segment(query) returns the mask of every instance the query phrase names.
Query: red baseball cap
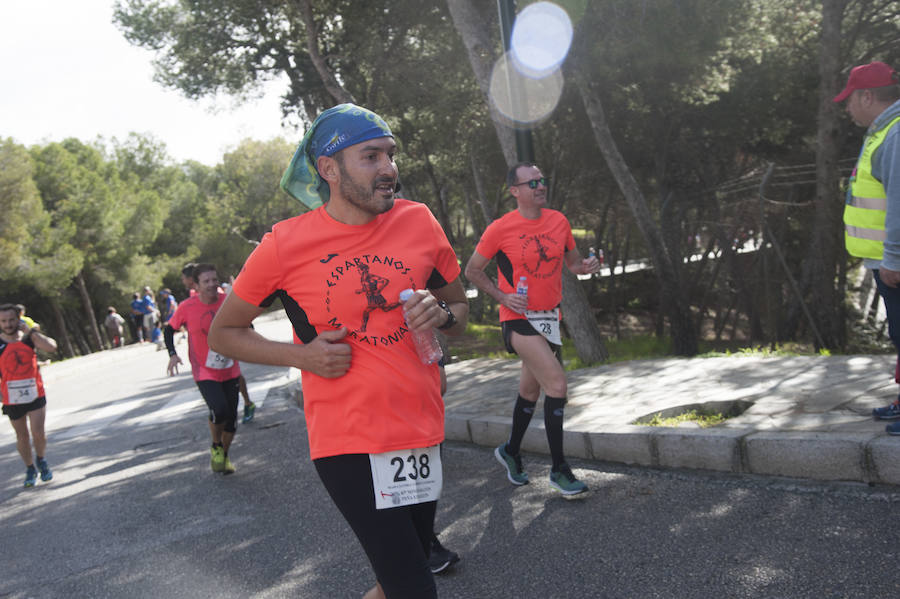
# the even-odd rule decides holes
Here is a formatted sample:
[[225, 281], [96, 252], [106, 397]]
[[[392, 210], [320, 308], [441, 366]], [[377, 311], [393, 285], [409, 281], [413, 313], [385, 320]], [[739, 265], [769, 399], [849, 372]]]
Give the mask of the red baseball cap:
[[847, 84], [843, 91], [833, 98], [833, 102], [840, 102], [846, 99], [853, 91], [861, 89], [868, 89], [889, 86], [898, 83], [897, 74], [892, 67], [883, 62], [877, 61], [865, 65], [861, 65], [852, 69], [849, 76]]

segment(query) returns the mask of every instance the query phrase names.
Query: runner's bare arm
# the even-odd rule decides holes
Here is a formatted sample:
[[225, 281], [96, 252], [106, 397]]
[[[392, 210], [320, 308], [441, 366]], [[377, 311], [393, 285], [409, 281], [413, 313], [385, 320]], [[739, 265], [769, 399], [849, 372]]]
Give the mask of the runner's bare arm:
[[594, 256], [584, 259], [581, 256], [577, 248], [565, 252], [565, 257], [566, 265], [572, 273], [577, 275], [582, 274], [590, 274], [599, 272], [600, 268], [599, 260]]
[[442, 330], [445, 334], [453, 336], [465, 333], [468, 314], [468, 304], [465, 296], [465, 292], [459, 277], [445, 286], [437, 289], [419, 290], [407, 302], [404, 307], [410, 327], [414, 329], [419, 329], [427, 327], [438, 328], [448, 322], [448, 316], [445, 310], [438, 305], [438, 300], [445, 302], [456, 319], [456, 323], [451, 327]]
[[490, 278], [484, 271], [490, 260], [490, 259], [483, 256], [476, 251], [472, 255], [465, 268], [465, 275], [468, 280], [497, 301], [508, 308], [518, 313], [523, 313], [527, 307], [527, 299], [514, 293], [510, 294], [504, 293]]
[[57, 344], [54, 339], [43, 334], [35, 326], [29, 330], [28, 334], [30, 335], [35, 348], [36, 348], [49, 353], [54, 353], [57, 349]]
[[269, 340], [250, 328], [250, 324], [263, 310], [232, 293], [228, 295], [211, 324], [208, 339], [209, 346], [218, 353], [239, 360], [253, 363], [295, 367], [329, 378], [336, 378], [346, 373], [350, 366], [351, 350], [349, 345], [340, 341], [347, 335], [347, 328], [323, 331], [312, 342], [305, 344], [286, 343]]

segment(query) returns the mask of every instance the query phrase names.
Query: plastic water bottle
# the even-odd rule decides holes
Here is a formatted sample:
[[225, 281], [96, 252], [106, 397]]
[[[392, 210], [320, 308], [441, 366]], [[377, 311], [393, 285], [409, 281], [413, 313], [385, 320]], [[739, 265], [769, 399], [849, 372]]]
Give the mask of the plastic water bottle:
[[516, 294], [524, 296], [527, 298], [528, 292], [528, 287], [527, 280], [526, 276], [520, 276], [518, 283], [516, 287]]
[[[600, 265], [602, 266], [604, 261], [604, 254], [602, 249], [597, 253], [593, 247], [590, 247], [589, 250], [588, 258], [597, 257]], [[599, 275], [595, 273], [590, 276], [593, 278]]]
[[[439, 361], [443, 356], [441, 348], [433, 329], [421, 330], [412, 330], [410, 327], [410, 332], [418, 355], [423, 364], [431, 364]], [[414, 289], [406, 289], [400, 292], [399, 297], [400, 301], [405, 303], [414, 293]]]

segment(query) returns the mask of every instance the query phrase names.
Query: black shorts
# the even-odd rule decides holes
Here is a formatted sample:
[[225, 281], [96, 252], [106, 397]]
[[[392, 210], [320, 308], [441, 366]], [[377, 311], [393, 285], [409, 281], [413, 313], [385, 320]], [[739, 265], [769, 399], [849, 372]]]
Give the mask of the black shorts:
[[[522, 319], [504, 321], [501, 324], [502, 337], [507, 351], [513, 354], [517, 354], [512, 345], [511, 340], [511, 333], [514, 332], [524, 336], [530, 336], [541, 335], [531, 324], [528, 320]], [[561, 361], [561, 346], [552, 343], [547, 341], [548, 346], [550, 347], [557, 359]]]
[[428, 599], [437, 597], [436, 586], [427, 561], [432, 537], [437, 501], [379, 510], [375, 508], [374, 488], [368, 454], [347, 454], [313, 460], [321, 480], [333, 501], [358, 538], [387, 597], [394, 599]]
[[2, 413], [8, 416], [10, 420], [17, 420], [21, 418], [31, 411], [38, 410], [45, 406], [46, 406], [46, 397], [42, 396], [26, 404], [20, 404], [2, 405]]
[[239, 378], [235, 378], [224, 381], [198, 380], [196, 383], [209, 409], [209, 420], [215, 424], [224, 424], [225, 432], [234, 433], [236, 429], [239, 387]]

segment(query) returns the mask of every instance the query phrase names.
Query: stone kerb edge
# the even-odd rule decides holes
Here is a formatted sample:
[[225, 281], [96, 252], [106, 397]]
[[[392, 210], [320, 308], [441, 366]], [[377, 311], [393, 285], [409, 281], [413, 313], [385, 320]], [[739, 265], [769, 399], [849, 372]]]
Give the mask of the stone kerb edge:
[[[866, 482], [900, 485], [900, 440], [881, 434], [790, 431], [771, 432], [748, 429], [691, 429], [624, 425], [600, 432], [567, 430], [565, 434], [566, 453], [573, 457], [648, 467], [696, 469], [805, 479]], [[494, 448], [509, 438], [509, 418], [496, 416], [467, 419], [447, 415], [445, 427], [447, 439], [467, 442]], [[548, 454], [543, 426], [530, 426], [521, 446], [525, 452]]]

